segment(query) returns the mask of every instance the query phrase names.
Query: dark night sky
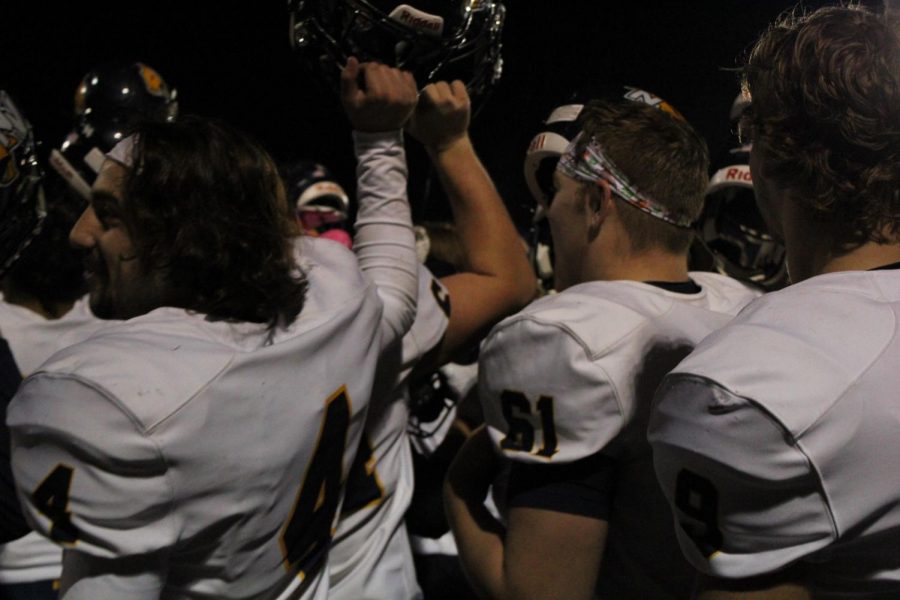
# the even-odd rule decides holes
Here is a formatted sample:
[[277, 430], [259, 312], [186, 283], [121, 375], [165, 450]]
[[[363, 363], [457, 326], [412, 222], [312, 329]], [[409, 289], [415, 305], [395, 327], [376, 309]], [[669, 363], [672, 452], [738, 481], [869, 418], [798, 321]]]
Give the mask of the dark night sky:
[[[140, 60], [156, 68], [179, 93], [181, 111], [219, 117], [254, 135], [279, 158], [302, 157], [323, 161], [345, 179], [353, 176], [348, 127], [335, 98], [304, 78], [289, 50], [285, 1], [265, 0], [255, 2], [170, 0], [119, 2], [41, 2], [21, 0], [4, 6], [0, 53], [0, 86], [12, 94], [32, 122], [40, 139], [57, 146], [71, 127], [72, 97], [80, 77], [95, 64], [118, 59]], [[587, 80], [619, 82], [643, 87], [669, 100], [704, 134], [714, 152], [728, 145], [727, 111], [737, 91], [735, 74], [721, 69], [735, 66], [743, 50], [778, 13], [794, 4], [781, 0], [729, 0], [600, 2], [596, 0], [507, 0], [507, 23], [504, 33], [504, 77], [472, 127], [474, 141], [515, 216], [529, 199], [520, 172], [525, 147], [556, 100]], [[409, 148], [417, 180], [426, 171], [412, 142]], [[425, 209], [418, 205], [417, 214], [441, 214], [435, 206]]]

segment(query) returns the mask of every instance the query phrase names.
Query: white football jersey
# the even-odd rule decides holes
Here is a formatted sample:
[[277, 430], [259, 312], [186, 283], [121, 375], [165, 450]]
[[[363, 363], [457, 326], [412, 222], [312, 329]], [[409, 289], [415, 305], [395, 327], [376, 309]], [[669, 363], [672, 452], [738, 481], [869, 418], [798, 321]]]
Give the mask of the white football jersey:
[[[300, 238], [301, 265], [310, 283], [303, 311], [289, 328], [270, 333], [263, 324], [212, 322], [182, 309], [163, 308], [105, 329], [84, 342], [60, 352], [23, 383], [7, 414], [13, 442], [12, 463], [24, 509], [36, 529], [67, 547], [63, 579], [76, 580], [66, 598], [324, 598], [328, 592], [327, 555], [347, 472], [360, 440], [380, 349], [381, 304], [349, 251], [328, 241]], [[118, 574], [88, 575], [92, 560], [116, 557], [122, 567]]]
[[449, 296], [442, 284], [424, 267], [420, 266], [416, 317], [411, 328], [399, 346], [387, 350], [379, 365], [380, 377], [390, 379], [384, 383], [390, 391], [373, 397], [365, 433], [351, 471], [329, 561], [331, 584], [330, 597], [347, 600], [405, 600], [422, 597], [415, 574], [404, 518], [413, 492], [413, 470], [411, 450], [406, 430], [409, 412], [408, 376], [419, 360], [442, 340], [449, 321]]
[[759, 299], [730, 324], [705, 340], [664, 382], [657, 399], [649, 433], [659, 480], [675, 512], [679, 539], [686, 556], [699, 569], [720, 577], [738, 578], [773, 572], [797, 560], [807, 561], [815, 598], [900, 597], [900, 402], [896, 396], [900, 387], [900, 271], [880, 271], [823, 274]]
[[608, 538], [597, 589], [602, 596], [609, 589], [630, 589], [635, 597], [651, 597], [690, 585], [692, 574], [680, 554], [665, 502], [655, 481], [650, 451], [644, 432], [653, 395], [662, 378], [704, 337], [727, 322], [758, 293], [729, 278], [714, 273], [690, 273], [702, 290], [691, 294], [673, 292], [645, 283], [630, 281], [598, 281], [583, 283], [539, 300], [494, 328], [482, 348], [479, 367], [479, 392], [491, 438], [500, 452], [513, 461], [533, 464], [562, 465], [599, 454], [615, 460], [615, 493], [610, 511]]
[[[90, 311], [86, 297], [77, 301], [69, 312], [57, 319], [48, 319], [22, 306], [0, 301], [0, 334], [7, 340], [19, 370], [24, 377], [33, 372], [56, 351], [82, 340], [110, 322], [98, 320]], [[36, 533], [31, 533], [20, 539], [0, 546], [0, 583], [11, 584], [55, 579], [60, 576], [62, 553], [58, 546]]]
[[75, 302], [71, 310], [58, 319], [48, 319], [24, 307], [0, 300], [0, 332], [9, 344], [20, 373], [25, 377], [33, 372], [56, 351], [85, 339], [91, 333], [111, 322], [98, 319], [90, 312], [87, 296]]

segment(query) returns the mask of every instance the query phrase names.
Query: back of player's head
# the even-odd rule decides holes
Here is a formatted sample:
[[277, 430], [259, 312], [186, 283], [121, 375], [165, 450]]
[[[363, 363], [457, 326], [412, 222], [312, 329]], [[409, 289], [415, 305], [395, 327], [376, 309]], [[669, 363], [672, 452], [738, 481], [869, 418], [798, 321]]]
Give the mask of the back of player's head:
[[[592, 101], [585, 106], [579, 118], [582, 132], [577, 145], [582, 148], [595, 140], [605, 155], [643, 197], [652, 200], [653, 204], [672, 217], [668, 221], [621, 201], [619, 214], [630, 236], [632, 247], [636, 252], [657, 247], [673, 253], [687, 252], [694, 235], [690, 225], [700, 214], [708, 181], [709, 156], [705, 142], [687, 122], [648, 105], [635, 102]], [[672, 224], [675, 219], [682, 225]]]
[[764, 176], [806, 207], [812, 219], [831, 223], [838, 245], [851, 247], [870, 240], [883, 242], [900, 234], [900, 202], [897, 191], [900, 175], [900, 58], [897, 34], [882, 18], [859, 6], [822, 8], [807, 15], [793, 14], [783, 17], [767, 30], [752, 49], [745, 70], [744, 83], [752, 98], [752, 108], [744, 119], [743, 129], [752, 132], [755, 150], [762, 157]]
[[289, 323], [299, 314], [304, 300], [305, 280], [297, 278], [289, 239], [294, 231], [280, 175], [268, 153], [245, 135], [220, 122], [190, 116], [176, 122], [144, 122], [136, 128], [133, 164], [123, 186], [123, 218], [144, 268], [161, 273], [171, 289], [180, 294], [179, 305], [217, 318], [274, 324]]
[[0, 89], [0, 276], [10, 267], [40, 228], [45, 215], [44, 194], [42, 186], [43, 172], [38, 163], [35, 143], [30, 124], [6, 92]]
[[529, 190], [537, 204], [535, 211], [534, 220], [539, 221], [543, 219], [554, 194], [553, 175], [560, 158], [568, 145], [580, 130], [579, 117], [586, 103], [592, 100], [611, 101], [630, 101], [648, 105], [663, 111], [677, 119], [684, 119], [680, 112], [668, 102], [652, 93], [637, 87], [615, 83], [590, 81], [580, 88], [570, 93], [564, 101], [554, 107], [547, 118], [543, 121], [538, 132], [532, 139], [527, 149], [524, 164], [524, 174]]

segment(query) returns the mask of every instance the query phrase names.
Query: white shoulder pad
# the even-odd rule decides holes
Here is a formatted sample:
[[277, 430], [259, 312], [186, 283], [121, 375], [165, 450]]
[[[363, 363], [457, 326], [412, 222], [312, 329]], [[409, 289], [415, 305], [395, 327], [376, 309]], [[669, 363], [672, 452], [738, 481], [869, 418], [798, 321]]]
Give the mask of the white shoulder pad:
[[495, 328], [481, 349], [479, 364], [479, 394], [491, 436], [497, 446], [511, 459], [526, 462], [570, 462], [596, 453], [617, 436], [625, 423], [625, 414], [616, 390], [590, 344], [556, 319], [540, 320], [530, 315], [520, 315], [506, 320]]
[[78, 373], [78, 378], [105, 394], [145, 428], [151, 428], [188, 400], [228, 365], [234, 354], [234, 349], [211, 341], [207, 332], [197, 336], [195, 329], [205, 329], [202, 315], [194, 315], [186, 319], [183, 310], [163, 308], [135, 319], [106, 327], [85, 341], [62, 350], [51, 357], [37, 372], [61, 377]]
[[12, 436], [12, 465], [22, 506], [32, 526], [40, 533], [79, 551], [107, 558], [142, 554], [168, 548], [178, 539], [178, 532], [169, 517], [173, 493], [166, 478], [168, 467], [150, 438], [144, 435], [143, 426], [102, 391], [74, 378], [42, 372], [27, 379], [8, 408], [8, 423]]
[[[814, 279], [759, 297], [727, 326], [709, 335], [674, 371], [709, 378], [739, 396], [751, 398], [762, 405], [793, 433], [799, 435], [822, 416], [856, 378], [881, 354], [891, 341], [896, 324], [891, 306], [873, 301], [864, 305], [849, 299], [860, 294], [849, 294], [823, 280], [815, 283]], [[844, 340], [840, 345], [830, 340]]]
[[674, 513], [679, 542], [686, 557], [697, 569], [719, 577], [742, 578], [773, 572], [829, 544], [836, 536], [836, 528], [817, 476], [802, 448], [781, 425], [752, 401], [733, 394], [706, 379], [685, 375], [669, 375], [659, 390], [648, 430], [658, 479]]

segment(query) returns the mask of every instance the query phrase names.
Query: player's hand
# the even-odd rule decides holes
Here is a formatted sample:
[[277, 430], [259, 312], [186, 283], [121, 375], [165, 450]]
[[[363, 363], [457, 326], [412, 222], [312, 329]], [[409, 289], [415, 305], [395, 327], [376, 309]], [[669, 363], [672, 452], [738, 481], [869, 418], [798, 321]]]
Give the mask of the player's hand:
[[416, 83], [411, 73], [377, 63], [359, 63], [355, 57], [349, 57], [341, 73], [341, 102], [354, 130], [366, 132], [378, 132], [402, 129], [407, 122], [416, 106], [418, 95]]
[[470, 120], [471, 106], [469, 95], [463, 82], [455, 79], [452, 83], [438, 82], [427, 85], [420, 95], [417, 107], [407, 126], [407, 131], [424, 145], [429, 151], [440, 152], [448, 148], [458, 141], [466, 138]]

